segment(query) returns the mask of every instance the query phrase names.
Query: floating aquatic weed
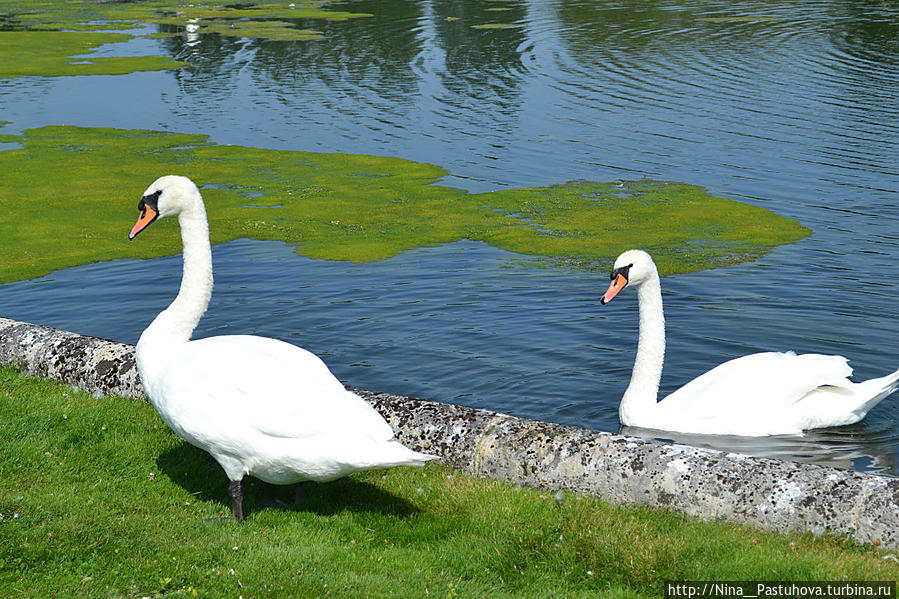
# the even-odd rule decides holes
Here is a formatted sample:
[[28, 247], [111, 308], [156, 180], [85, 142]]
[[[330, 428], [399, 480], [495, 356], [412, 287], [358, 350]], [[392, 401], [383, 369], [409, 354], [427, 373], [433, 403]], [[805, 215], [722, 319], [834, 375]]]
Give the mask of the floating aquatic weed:
[[365, 262], [385, 259], [416, 248], [467, 240], [482, 241], [506, 250], [540, 257], [555, 265], [580, 269], [606, 268], [608, 261], [626, 249], [641, 246], [652, 252], [662, 273], [688, 272], [754, 259], [778, 245], [805, 237], [810, 232], [796, 222], [760, 207], [713, 196], [700, 187], [679, 183], [647, 181], [604, 183], [583, 181], [537, 188], [512, 189], [476, 194], [434, 183], [448, 173], [439, 166], [386, 157], [273, 150], [213, 144], [206, 136], [151, 131], [53, 126], [27, 130], [14, 138], [22, 147], [0, 151], [0, 195], [5, 201], [0, 215], [0, 249], [7, 258], [0, 266], [0, 282], [35, 277], [62, 268], [112, 258], [144, 258], [177, 254], [182, 250], [177, 228], [162, 224], [159, 244], [130, 244], [121, 224], [132, 219], [135, 182], [154, 179], [161, 173], [188, 173], [204, 186], [213, 244], [246, 238], [294, 243], [299, 254], [314, 258]]
[[485, 24], [472, 25], [472, 28], [485, 30], [506, 29], [519, 27], [523, 26], [521, 24], [509, 23], [489, 23]]

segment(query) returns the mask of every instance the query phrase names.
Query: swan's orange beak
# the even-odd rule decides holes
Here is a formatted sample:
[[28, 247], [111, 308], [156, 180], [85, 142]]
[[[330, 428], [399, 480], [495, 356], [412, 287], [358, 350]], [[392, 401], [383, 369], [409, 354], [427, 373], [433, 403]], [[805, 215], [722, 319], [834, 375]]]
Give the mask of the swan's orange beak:
[[133, 240], [135, 236], [152, 223], [158, 216], [158, 212], [149, 205], [145, 203], [143, 205], [141, 214], [131, 231], [128, 239]]
[[603, 305], [610, 301], [627, 285], [628, 281], [624, 275], [619, 273], [612, 281], [609, 287], [600, 300]]

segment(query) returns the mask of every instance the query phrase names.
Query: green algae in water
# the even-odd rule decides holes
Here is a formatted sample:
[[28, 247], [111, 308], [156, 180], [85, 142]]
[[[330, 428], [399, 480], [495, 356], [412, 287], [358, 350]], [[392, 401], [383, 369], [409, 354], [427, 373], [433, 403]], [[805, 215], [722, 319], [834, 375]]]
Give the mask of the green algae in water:
[[[111, 31], [133, 28], [145, 23], [183, 27], [190, 21], [198, 24], [201, 33], [217, 33], [223, 35], [283, 41], [322, 39], [321, 31], [297, 28], [285, 19], [317, 19], [336, 21], [372, 16], [366, 13], [353, 13], [328, 9], [325, 2], [310, 0], [291, 3], [236, 3], [224, 4], [177, 2], [153, 0], [144, 2], [97, 2], [85, 0], [70, 0], [66, 2], [28, 1], [20, 2], [0, 1], [0, 78], [32, 76], [118, 75], [141, 71], [178, 68], [186, 64], [163, 56], [115, 57], [89, 57], [90, 53], [103, 44], [127, 41], [135, 36]], [[89, 54], [83, 58], [73, 58], [83, 54]], [[159, 37], [152, 33], [146, 37]]]
[[323, 32], [315, 30], [303, 30], [297, 29], [290, 23], [279, 21], [215, 21], [206, 26], [202, 26], [199, 33], [217, 33], [224, 36], [262, 38], [274, 41], [286, 41], [320, 39], [324, 38]]
[[[325, 8], [326, 2], [308, 1], [293, 2], [289, 5], [282, 3], [268, 3], [256, 2], [234, 3], [225, 5], [208, 3], [172, 2], [159, 2], [143, 3], [143, 7], [151, 7], [157, 14], [143, 17], [144, 22], [183, 24], [185, 19], [200, 19], [210, 21], [231, 21], [244, 19], [257, 21], [263, 19], [320, 19], [332, 21], [340, 21], [362, 17], [371, 17], [371, 13], [356, 13], [332, 10]], [[177, 14], [175, 19], [159, 15], [173, 13]]]
[[385, 259], [410, 249], [469, 239], [578, 268], [603, 267], [622, 250], [640, 246], [652, 251], [662, 273], [686, 272], [753, 259], [779, 244], [791, 242], [810, 234], [807, 229], [766, 209], [709, 195], [700, 186], [650, 181], [611, 183], [577, 182], [543, 188], [516, 189], [474, 194], [434, 183], [448, 173], [439, 166], [377, 156], [269, 150], [212, 144], [206, 136], [148, 131], [54, 126], [28, 130], [16, 137], [22, 148], [0, 151], [0, 251], [5, 258], [0, 265], [0, 282], [40, 276], [61, 268], [113, 258], [151, 258], [181, 252], [177, 221], [167, 218], [154, 228], [153, 241], [128, 242], [127, 235], [136, 217], [137, 199], [153, 180], [164, 174], [184, 174], [198, 183], [206, 200], [213, 244], [243, 238], [281, 241], [296, 245], [297, 253], [314, 258], [361, 262]]
[[478, 29], [488, 30], [499, 29], [506, 29], [520, 27], [522, 26], [520, 24], [508, 23], [490, 23], [486, 24], [472, 25], [473, 28]]
[[724, 16], [720, 17], [700, 17], [696, 20], [703, 22], [716, 23], [745, 23], [766, 22], [777, 21], [777, 17], [749, 16]]
[[318, 0], [301, 0], [289, 3], [255, 2], [225, 3], [152, 0], [140, 2], [99, 2], [88, 0], [70, 0], [64, 3], [39, 1], [12, 2], [8, 0], [0, 0], [0, 23], [5, 23], [5, 28], [21, 30], [86, 31], [130, 29], [144, 23], [183, 27], [190, 23], [197, 24], [201, 32], [216, 33], [274, 40], [295, 40], [318, 39], [321, 34], [313, 30], [296, 28], [288, 21], [303, 19], [318, 19], [328, 21], [341, 21], [373, 15], [329, 9], [331, 3]]
[[[179, 68], [185, 64], [168, 58], [150, 56], [134, 57], [90, 57], [90, 53], [105, 44], [126, 41], [132, 37], [121, 33], [33, 31], [0, 31], [0, 78], [13, 78], [23, 76], [91, 75], [95, 74], [116, 75], [140, 71]], [[87, 56], [74, 58], [79, 55]]]

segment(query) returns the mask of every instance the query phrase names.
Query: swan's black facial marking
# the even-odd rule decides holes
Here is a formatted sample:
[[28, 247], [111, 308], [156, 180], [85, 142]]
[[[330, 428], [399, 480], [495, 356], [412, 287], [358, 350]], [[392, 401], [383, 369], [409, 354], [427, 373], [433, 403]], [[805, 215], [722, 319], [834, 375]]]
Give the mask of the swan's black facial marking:
[[610, 273], [610, 279], [614, 281], [619, 275], [623, 276], [625, 280], [629, 281], [629, 271], [633, 266], [633, 264], [629, 264], [629, 265], [615, 269]]
[[158, 200], [163, 190], [157, 190], [156, 192], [143, 196], [139, 201], [138, 208], [141, 212], [143, 217], [146, 211], [146, 207], [149, 206], [153, 211], [158, 213]]

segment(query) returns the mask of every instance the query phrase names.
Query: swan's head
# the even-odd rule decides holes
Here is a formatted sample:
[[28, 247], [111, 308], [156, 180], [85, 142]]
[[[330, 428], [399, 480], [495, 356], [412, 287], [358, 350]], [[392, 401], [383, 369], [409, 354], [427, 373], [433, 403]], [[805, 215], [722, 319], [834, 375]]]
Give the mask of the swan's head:
[[611, 282], [609, 287], [600, 300], [602, 304], [608, 303], [627, 285], [639, 286], [646, 281], [658, 276], [656, 267], [650, 255], [646, 251], [634, 249], [624, 252], [616, 259], [610, 276]]
[[132, 239], [158, 218], [179, 214], [186, 209], [195, 207], [200, 197], [199, 191], [194, 183], [187, 177], [172, 175], [168, 175], [159, 178], [145, 191], [138, 204], [138, 208], [141, 212], [138, 220], [129, 234], [129, 239]]

